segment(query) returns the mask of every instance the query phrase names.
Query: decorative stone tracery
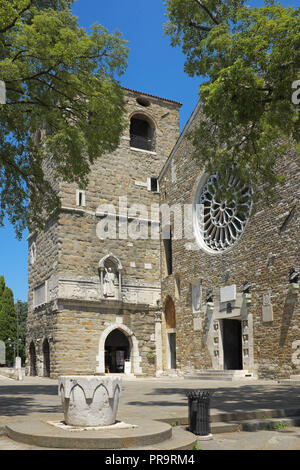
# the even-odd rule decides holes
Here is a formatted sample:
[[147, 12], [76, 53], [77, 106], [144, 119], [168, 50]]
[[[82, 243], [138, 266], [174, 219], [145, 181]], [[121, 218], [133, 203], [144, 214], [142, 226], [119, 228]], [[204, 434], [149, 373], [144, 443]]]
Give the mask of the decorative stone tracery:
[[209, 177], [204, 184], [201, 180], [196, 193], [195, 202], [196, 211], [195, 224], [196, 238], [201, 247], [210, 252], [221, 252], [231, 247], [238, 239], [242, 233], [245, 227], [250, 214], [251, 206], [251, 191], [248, 185], [243, 185], [234, 173], [228, 171], [225, 177], [225, 185], [230, 189], [231, 195], [231, 201], [227, 200], [222, 194], [224, 185], [224, 181], [221, 181], [217, 173]]

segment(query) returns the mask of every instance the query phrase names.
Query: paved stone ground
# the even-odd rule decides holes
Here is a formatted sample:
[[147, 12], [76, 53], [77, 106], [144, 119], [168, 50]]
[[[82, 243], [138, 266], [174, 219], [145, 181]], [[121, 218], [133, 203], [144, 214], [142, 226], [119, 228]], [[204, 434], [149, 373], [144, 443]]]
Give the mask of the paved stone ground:
[[200, 449], [205, 450], [300, 450], [300, 427], [288, 427], [283, 430], [273, 431], [241, 432], [228, 433], [215, 435], [211, 441], [204, 441], [198, 442]]
[[[157, 378], [129, 379], [125, 378], [123, 382], [123, 391], [120, 403], [118, 417], [127, 416], [133, 416], [151, 419], [174, 418], [188, 416], [187, 399], [184, 392], [189, 389], [208, 389], [212, 391], [211, 406], [211, 414], [229, 411], [235, 411], [284, 408], [300, 408], [300, 386], [279, 384], [275, 381], [248, 381], [242, 380], [233, 382], [188, 380], [177, 378]], [[21, 382], [14, 381], [0, 376], [0, 426], [11, 420], [15, 421], [41, 415], [45, 413], [61, 413], [60, 401], [57, 392], [57, 380], [34, 377], [27, 377]], [[217, 434], [212, 441], [204, 441], [199, 444], [202, 449], [275, 449], [300, 449], [300, 428], [289, 428], [279, 431], [263, 431], [248, 433], [243, 432], [226, 434]], [[23, 449], [32, 447], [15, 443], [2, 436], [0, 442], [0, 449], [19, 448]]]

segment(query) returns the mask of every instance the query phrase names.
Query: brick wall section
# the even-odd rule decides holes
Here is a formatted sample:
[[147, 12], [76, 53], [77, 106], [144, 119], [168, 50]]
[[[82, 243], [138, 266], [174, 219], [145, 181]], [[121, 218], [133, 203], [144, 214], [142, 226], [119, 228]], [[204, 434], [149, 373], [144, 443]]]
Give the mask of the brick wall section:
[[[254, 356], [254, 366], [262, 377], [288, 377], [296, 368], [292, 361], [293, 342], [300, 339], [300, 319], [299, 296], [291, 295], [288, 291], [288, 276], [290, 267], [300, 268], [300, 212], [299, 207], [300, 185], [300, 156], [289, 154], [277, 166], [286, 176], [286, 183], [278, 189], [278, 200], [269, 207], [256, 204], [242, 236], [232, 249], [222, 254], [209, 254], [200, 249], [196, 251], [188, 251], [185, 247], [186, 240], [173, 240], [173, 274], [167, 277], [162, 262], [162, 301], [169, 295], [174, 299], [176, 310], [177, 365], [180, 370], [204, 369], [212, 367], [211, 358], [207, 349], [205, 320], [203, 331], [193, 331], [191, 284], [194, 280], [202, 280], [204, 297], [207, 288], [213, 288], [216, 297], [219, 292], [219, 288], [226, 285], [236, 284], [238, 291], [242, 292], [242, 282], [247, 279], [252, 285], [252, 302], [249, 311], [253, 316]], [[171, 164], [169, 164], [160, 181], [161, 201], [171, 205], [176, 203], [192, 204], [196, 187], [202, 173], [196, 163], [191, 159], [192, 145], [185, 137], [172, 158], [176, 169], [176, 182], [172, 181]], [[273, 307], [273, 322], [262, 323], [262, 297], [271, 288], [271, 299]], [[181, 293], [179, 301], [175, 299], [175, 275], [179, 276], [181, 281]], [[296, 205], [295, 214], [282, 232], [280, 228], [291, 210]]]

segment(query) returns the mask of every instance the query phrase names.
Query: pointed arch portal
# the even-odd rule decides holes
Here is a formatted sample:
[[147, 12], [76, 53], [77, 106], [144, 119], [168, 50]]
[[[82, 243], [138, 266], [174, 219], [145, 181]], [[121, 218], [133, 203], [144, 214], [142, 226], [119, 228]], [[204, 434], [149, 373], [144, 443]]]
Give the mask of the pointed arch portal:
[[124, 372], [124, 360], [129, 359], [131, 363], [131, 373], [137, 374], [142, 373], [140, 365], [141, 358], [139, 354], [138, 342], [134, 334], [129, 328], [122, 324], [113, 324], [104, 330], [100, 337], [98, 354], [97, 358], [98, 365], [95, 371], [99, 373], [112, 372]]

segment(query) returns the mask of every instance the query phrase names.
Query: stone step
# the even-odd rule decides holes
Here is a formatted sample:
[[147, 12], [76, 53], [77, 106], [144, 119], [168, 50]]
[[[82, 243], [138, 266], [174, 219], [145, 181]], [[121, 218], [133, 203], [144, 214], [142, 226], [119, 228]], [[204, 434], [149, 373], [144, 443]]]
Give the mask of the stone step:
[[291, 379], [281, 379], [277, 381], [277, 382], [281, 384], [294, 385], [300, 385], [300, 378], [299, 380]]
[[270, 430], [279, 429], [290, 426], [300, 426], [300, 416], [296, 416], [289, 418], [285, 418], [261, 419], [245, 421], [242, 421], [238, 423], [241, 431], [249, 431]]
[[178, 426], [172, 429], [172, 436], [171, 438], [160, 443], [155, 445], [142, 447], [130, 448], [130, 450], [143, 450], [147, 451], [156, 450], [193, 450], [197, 442], [197, 436], [187, 430], [183, 427]]
[[[219, 425], [222, 426], [225, 424], [237, 424], [238, 422], [254, 420], [260, 419], [261, 420], [267, 419], [282, 418], [292, 418], [300, 415], [300, 408], [289, 408], [285, 409], [265, 409], [249, 411], [241, 411], [222, 413], [211, 413], [210, 416], [211, 427], [215, 426], [214, 433], [218, 433]], [[182, 416], [175, 419], [175, 417], [161, 420], [168, 423], [173, 426], [175, 425], [180, 426], [188, 426], [188, 416]], [[225, 428], [229, 430], [228, 432], [232, 432], [229, 426]], [[219, 432], [225, 432], [225, 430]]]
[[214, 380], [214, 381], [218, 380], [219, 381], [228, 381], [247, 380], [245, 381], [252, 380], [257, 380], [257, 378], [252, 376], [247, 376], [239, 377], [232, 375], [233, 376], [225, 375], [215, 375], [217, 376], [210, 375], [206, 375], [202, 374], [204, 375], [200, 375], [194, 376], [184, 377], [185, 380], [195, 380], [210, 381]]
[[198, 379], [203, 380], [229, 380], [227, 381], [246, 379], [257, 379], [256, 375], [253, 371], [243, 370], [213, 370], [210, 369], [201, 371], [196, 371], [189, 375], [185, 375], [183, 379], [192, 380]]
[[290, 378], [292, 380], [299, 380], [300, 382], [300, 374], [296, 374], [298, 375], [291, 375]]

